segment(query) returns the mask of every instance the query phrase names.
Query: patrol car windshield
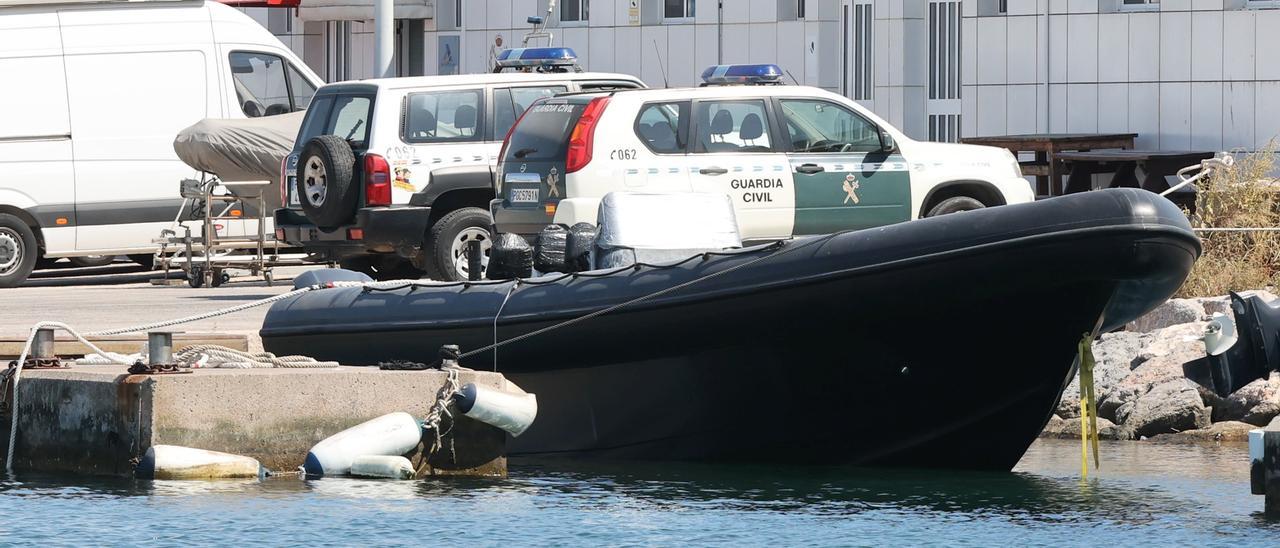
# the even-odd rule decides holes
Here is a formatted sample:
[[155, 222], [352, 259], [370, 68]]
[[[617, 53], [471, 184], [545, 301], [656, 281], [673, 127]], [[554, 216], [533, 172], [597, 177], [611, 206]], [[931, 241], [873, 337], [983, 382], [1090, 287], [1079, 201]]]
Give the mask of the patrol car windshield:
[[524, 161], [555, 158], [562, 159], [566, 151], [569, 134], [585, 107], [581, 102], [577, 104], [558, 101], [556, 102], [541, 102], [534, 105], [527, 111], [513, 132], [507, 145], [505, 161]]

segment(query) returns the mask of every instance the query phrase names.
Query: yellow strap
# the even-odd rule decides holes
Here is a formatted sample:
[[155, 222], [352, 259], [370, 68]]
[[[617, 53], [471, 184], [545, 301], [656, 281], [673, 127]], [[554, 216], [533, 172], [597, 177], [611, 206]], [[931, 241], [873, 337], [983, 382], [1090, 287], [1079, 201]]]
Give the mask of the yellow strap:
[[1092, 445], [1095, 469], [1100, 466], [1098, 428], [1097, 427], [1097, 408], [1093, 374], [1095, 359], [1091, 348], [1093, 337], [1091, 333], [1085, 333], [1078, 346], [1080, 369], [1080, 392], [1082, 459], [1082, 475], [1087, 479], [1087, 462], [1088, 446]]

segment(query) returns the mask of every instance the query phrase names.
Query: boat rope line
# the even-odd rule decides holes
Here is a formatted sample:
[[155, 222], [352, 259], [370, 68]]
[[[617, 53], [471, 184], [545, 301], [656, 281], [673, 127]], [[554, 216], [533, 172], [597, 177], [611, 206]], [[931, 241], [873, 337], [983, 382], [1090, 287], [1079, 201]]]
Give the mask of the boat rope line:
[[1095, 359], [1092, 349], [1093, 333], [1084, 333], [1078, 345], [1079, 378], [1081, 419], [1081, 470], [1083, 479], [1088, 479], [1088, 455], [1090, 445], [1092, 449], [1095, 469], [1100, 466], [1099, 455], [1099, 442], [1097, 424], [1097, 407], [1094, 380]]
[[[559, 329], [573, 325], [655, 298], [755, 265], [766, 260], [804, 249], [817, 244], [826, 242], [849, 231], [841, 231], [805, 241], [799, 244], [788, 246], [789, 241], [777, 241], [767, 247], [769, 252], [754, 259], [671, 286], [555, 324], [510, 338], [461, 354], [459, 360], [490, 350], [495, 350], [503, 346], [518, 342]], [[671, 265], [662, 265], [672, 267], [702, 256], [701, 254]], [[523, 283], [528, 284], [527, 279]]]
[[296, 355], [278, 356], [269, 352], [252, 353], [241, 351], [218, 345], [190, 345], [173, 355], [174, 362], [181, 366], [191, 368], [236, 368], [243, 369], [266, 368], [335, 368], [341, 366], [337, 361], [319, 361], [308, 356]]
[[498, 321], [510, 297], [519, 285], [519, 279], [516, 279], [510, 286], [496, 314], [494, 315], [492, 329], [494, 350], [492, 358], [493, 366], [492, 371], [496, 373], [498, 356], [497, 348], [498, 340]]
[[[455, 287], [459, 286], [512, 284], [494, 320], [495, 343], [460, 355], [460, 359], [495, 349], [495, 369], [497, 348], [576, 324], [751, 266], [766, 260], [818, 244], [850, 231], [846, 230], [810, 239], [796, 245], [789, 245], [794, 240], [781, 240], [760, 248], [729, 251], [710, 251], [697, 254], [678, 262], [657, 265], [640, 263], [603, 271], [570, 273], [544, 280], [519, 279], [514, 282], [506, 280], [451, 282], [424, 282], [416, 280], [396, 280], [379, 282], [337, 281], [315, 284], [270, 297], [217, 310], [170, 320], [113, 329], [81, 333], [63, 322], [43, 321], [32, 326], [14, 370], [5, 374], [12, 396], [9, 400], [10, 428], [5, 470], [12, 475], [18, 422], [18, 388], [23, 364], [30, 354], [37, 332], [41, 329], [56, 329], [69, 333], [90, 350], [89, 354], [103, 357], [98, 363], [131, 365], [132, 361], [121, 355], [104, 351], [86, 338], [144, 332], [214, 318], [285, 300], [313, 291], [338, 288], [360, 288], [363, 292], [390, 291], [420, 287]], [[613, 275], [629, 270], [675, 268], [695, 260], [705, 260], [713, 256], [743, 256], [762, 252], [766, 253], [748, 261], [666, 288], [534, 331], [501, 341], [497, 340], [497, 320], [511, 295], [521, 286], [535, 286], [552, 284], [570, 278], [599, 278]], [[228, 359], [227, 363], [253, 366], [269, 363], [274, 367], [333, 367], [332, 362], [313, 362], [293, 361], [294, 356], [276, 357], [268, 353], [258, 354], [241, 353], [228, 348], [231, 353], [218, 352]], [[213, 351], [206, 345], [203, 354]]]
[[[415, 477], [424, 477], [431, 457], [443, 447], [445, 437], [449, 437], [449, 444], [452, 461], [457, 463], [456, 450], [453, 437], [449, 436], [452, 431], [454, 423], [452, 413], [449, 409], [449, 405], [452, 401], [461, 391], [459, 376], [459, 367], [444, 367], [443, 370], [447, 373], [447, 377], [438, 394], [435, 402], [424, 418], [421, 429], [426, 430], [433, 430], [434, 438], [430, 447], [424, 447], [420, 454], [422, 458], [415, 469]], [[441, 430], [441, 424], [446, 416], [450, 419], [448, 430]]]

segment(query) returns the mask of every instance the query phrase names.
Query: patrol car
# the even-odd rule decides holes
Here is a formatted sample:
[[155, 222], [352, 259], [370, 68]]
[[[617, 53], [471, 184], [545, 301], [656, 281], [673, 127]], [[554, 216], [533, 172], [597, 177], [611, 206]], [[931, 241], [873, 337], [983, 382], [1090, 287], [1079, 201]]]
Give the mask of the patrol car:
[[492, 170], [503, 138], [529, 103], [558, 93], [638, 88], [644, 84], [635, 77], [617, 74], [581, 72], [570, 48], [518, 48], [499, 53], [497, 69], [517, 70], [475, 75], [374, 79], [332, 84], [319, 88], [301, 126], [294, 150], [283, 160], [281, 188], [283, 207], [275, 212], [276, 238], [304, 248], [314, 261], [333, 262], [383, 278], [418, 277], [423, 269], [434, 280], [466, 279], [468, 272], [463, 254], [469, 241], [478, 240], [487, 252], [492, 222], [488, 208], [493, 195]]
[[812, 87], [781, 84], [782, 71], [775, 65], [712, 66], [703, 73], [704, 87], [626, 91], [559, 96], [536, 101], [512, 130], [499, 159], [497, 193], [491, 205], [496, 230], [529, 236], [549, 224], [594, 223], [600, 199], [612, 191], [726, 193], [732, 197], [743, 240], [762, 240], [877, 226], [928, 216], [1034, 200], [1034, 194], [1015, 157], [1003, 148], [914, 141], [873, 113], [845, 97]]

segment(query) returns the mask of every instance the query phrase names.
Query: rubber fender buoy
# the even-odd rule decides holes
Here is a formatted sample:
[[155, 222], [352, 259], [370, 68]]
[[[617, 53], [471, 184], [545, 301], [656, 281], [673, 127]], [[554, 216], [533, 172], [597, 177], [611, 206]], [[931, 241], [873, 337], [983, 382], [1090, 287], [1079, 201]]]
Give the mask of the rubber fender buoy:
[[415, 472], [412, 463], [406, 458], [402, 456], [372, 455], [361, 455], [353, 459], [350, 471], [350, 475], [355, 477], [395, 479], [400, 480], [413, 479]]
[[354, 460], [357, 456], [374, 455], [395, 456], [407, 454], [419, 444], [422, 435], [420, 423], [411, 415], [403, 412], [395, 412], [372, 419], [332, 435], [313, 446], [307, 455], [303, 467], [306, 475], [314, 477], [349, 474]]
[[537, 400], [534, 394], [509, 392], [467, 383], [455, 397], [455, 403], [465, 416], [504, 430], [517, 438], [531, 426], [537, 415]]
[[149, 448], [134, 470], [136, 475], [140, 479], [210, 479], [257, 478], [264, 475], [265, 471], [256, 459], [239, 455], [172, 445], [157, 445]]
[[505, 232], [497, 237], [490, 251], [490, 261], [485, 273], [488, 279], [499, 280], [528, 277], [532, 275], [533, 249], [520, 235]]
[[565, 258], [565, 263], [569, 271], [577, 272], [591, 269], [591, 261], [590, 254], [598, 234], [598, 228], [589, 223], [581, 222], [570, 227], [566, 241]]
[[351, 281], [364, 283], [374, 281], [371, 277], [365, 273], [351, 270], [328, 268], [322, 268], [305, 271], [293, 279], [293, 286], [294, 290], [315, 285], [339, 281]]
[[563, 226], [553, 224], [545, 226], [537, 237], [534, 253], [534, 268], [540, 272], [563, 272], [567, 271], [565, 261], [568, 232]]

